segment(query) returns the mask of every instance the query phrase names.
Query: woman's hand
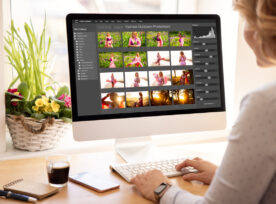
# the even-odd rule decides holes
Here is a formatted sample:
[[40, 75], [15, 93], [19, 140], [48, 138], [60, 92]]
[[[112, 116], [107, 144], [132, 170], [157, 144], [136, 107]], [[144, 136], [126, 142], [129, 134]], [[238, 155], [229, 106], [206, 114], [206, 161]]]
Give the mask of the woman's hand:
[[156, 202], [155, 198], [154, 191], [162, 182], [167, 183], [169, 183], [169, 179], [165, 176], [163, 175], [161, 171], [157, 170], [151, 170], [153, 171], [149, 171], [143, 174], [140, 174], [135, 177], [131, 180], [131, 183], [135, 185], [137, 190], [142, 194], [142, 196], [149, 200]]
[[206, 184], [210, 184], [216, 171], [217, 168], [218, 167], [210, 162], [209, 162], [197, 157], [198, 158], [191, 159], [193, 160], [188, 159], [181, 163], [177, 165], [176, 166], [176, 170], [180, 171], [183, 168], [189, 166], [193, 167], [199, 171], [198, 173], [190, 173], [183, 176], [183, 179], [187, 181], [196, 180], [203, 182]]

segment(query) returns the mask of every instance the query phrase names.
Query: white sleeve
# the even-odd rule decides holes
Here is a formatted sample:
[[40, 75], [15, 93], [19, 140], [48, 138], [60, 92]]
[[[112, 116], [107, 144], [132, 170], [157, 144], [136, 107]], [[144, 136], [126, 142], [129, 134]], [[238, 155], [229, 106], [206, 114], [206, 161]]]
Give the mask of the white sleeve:
[[259, 203], [267, 188], [274, 176], [276, 168], [276, 122], [275, 118], [276, 114], [276, 101], [270, 101], [259, 92], [248, 95], [242, 102], [240, 114], [229, 136], [229, 143], [227, 148], [221, 165], [217, 171], [209, 188], [204, 197], [199, 197], [182, 190], [175, 190], [176, 186], [168, 190], [161, 199], [161, 204], [182, 204], [187, 203], [191, 204], [195, 203], [216, 204], [225, 204], [242, 203], [244, 204]]
[[200, 203], [203, 199], [203, 197], [195, 195], [194, 195], [175, 186], [171, 186], [167, 191], [162, 197], [160, 201], [160, 204], [183, 204]]

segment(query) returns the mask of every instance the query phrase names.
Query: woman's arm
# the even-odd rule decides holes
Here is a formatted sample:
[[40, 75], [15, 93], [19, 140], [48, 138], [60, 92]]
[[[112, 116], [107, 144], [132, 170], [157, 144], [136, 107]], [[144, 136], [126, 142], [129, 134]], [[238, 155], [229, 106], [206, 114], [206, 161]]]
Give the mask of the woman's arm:
[[137, 43], [136, 47], [140, 47], [141, 46], [141, 42], [140, 38], [137, 38]]
[[108, 94], [103, 98], [102, 99], [102, 104], [107, 105], [109, 105], [109, 102], [104, 101], [111, 95], [109, 94]]

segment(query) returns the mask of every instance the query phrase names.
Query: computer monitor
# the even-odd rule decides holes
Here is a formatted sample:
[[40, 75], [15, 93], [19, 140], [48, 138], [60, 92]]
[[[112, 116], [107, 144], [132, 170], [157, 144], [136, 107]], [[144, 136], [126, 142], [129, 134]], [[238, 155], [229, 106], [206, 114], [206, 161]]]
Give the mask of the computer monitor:
[[66, 19], [67, 23], [68, 50], [69, 58], [73, 121], [73, 131], [74, 137], [77, 141], [96, 140], [115, 138], [126, 138], [165, 134], [224, 129], [226, 125], [225, 102], [221, 42], [220, 19], [218, 15], [145, 15], [137, 14], [133, 15], [117, 14], [69, 14]]

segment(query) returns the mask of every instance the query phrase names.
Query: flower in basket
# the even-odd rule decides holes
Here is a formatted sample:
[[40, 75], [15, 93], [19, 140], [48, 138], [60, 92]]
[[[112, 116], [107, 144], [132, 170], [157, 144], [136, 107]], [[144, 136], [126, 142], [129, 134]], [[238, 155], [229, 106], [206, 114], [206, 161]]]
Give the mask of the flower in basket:
[[56, 113], [60, 110], [60, 106], [57, 102], [53, 101], [52, 101], [48, 98], [45, 96], [40, 97], [42, 98], [37, 98], [34, 103], [36, 104], [33, 107], [32, 105], [32, 110], [36, 113], [49, 113], [53, 112]]
[[[68, 122], [71, 118], [71, 99], [69, 93], [69, 88], [66, 86], [61, 86], [53, 80], [48, 69], [49, 65], [48, 55], [51, 45], [51, 38], [46, 39], [46, 18], [45, 16], [43, 31], [37, 36], [31, 21], [30, 24], [26, 23], [24, 24], [25, 38], [16, 28], [12, 20], [10, 28], [5, 39], [6, 43], [4, 47], [7, 54], [8, 61], [17, 73], [17, 76], [12, 80], [8, 89], [6, 92], [6, 113], [14, 115], [23, 115], [27, 117], [32, 117], [38, 119], [42, 119], [46, 117], [63, 118]], [[19, 85], [15, 87], [16, 83]]]
[[13, 145], [17, 148], [32, 151], [44, 150], [53, 148], [64, 134], [64, 131], [70, 126], [64, 122], [71, 122], [72, 117], [70, 92], [68, 86], [62, 86], [53, 79], [50, 73], [48, 55], [51, 45], [51, 38], [46, 37], [46, 18], [45, 16], [42, 32], [35, 31], [31, 21], [24, 24], [24, 37], [15, 26], [13, 20], [6, 36], [4, 48], [6, 52], [8, 61], [12, 68], [16, 71], [16, 75], [10, 84], [8, 89], [5, 93], [6, 113], [6, 121], [13, 141]]
[[[18, 93], [18, 89], [16, 88], [14, 89], [9, 89], [6, 91], [17, 96], [10, 97], [12, 98], [10, 99], [18, 98], [19, 100], [22, 96], [22, 95], [19, 91]], [[12, 101], [11, 104], [13, 106], [17, 106], [17, 102], [16, 101]]]
[[[50, 117], [56, 118], [57, 119], [61, 119], [65, 122], [70, 122], [72, 117], [71, 106], [71, 97], [64, 93], [60, 96], [52, 96], [48, 97], [44, 95], [35, 97], [32, 101], [28, 101], [19, 93], [7, 91], [6, 94], [6, 113], [14, 115], [23, 115], [26, 117], [32, 117], [39, 120]], [[19, 96], [16, 98], [14, 97]]]
[[31, 107], [31, 115], [29, 116], [39, 119], [43, 119], [47, 117], [51, 117], [63, 119], [65, 122], [69, 122], [71, 119], [72, 115], [70, 107], [67, 106], [67, 104], [71, 104], [71, 100], [70, 97], [65, 98], [67, 99], [66, 101], [60, 97], [58, 97], [58, 99], [55, 97], [37, 96], [34, 100], [27, 103], [26, 102], [27, 106]]
[[38, 120], [51, 117], [51, 118], [62, 119], [66, 122], [70, 122], [72, 117], [71, 108], [71, 101], [69, 88], [66, 86], [61, 86], [52, 78], [48, 68], [49, 66], [48, 54], [51, 46], [51, 38], [46, 39], [46, 16], [45, 16], [43, 29], [39, 35], [35, 32], [31, 20], [30, 24], [26, 23], [24, 25], [25, 36], [23, 36], [15, 26], [13, 21], [11, 21], [11, 25], [6, 37], [5, 38], [5, 44], [4, 48], [7, 54], [8, 61], [17, 73], [17, 76], [12, 80], [8, 89], [5, 94], [6, 96], [6, 113], [13, 115], [23, 115], [26, 117], [30, 117], [38, 119]]
[[63, 94], [57, 99], [62, 100], [64, 100], [65, 104], [65, 105], [67, 108], [71, 108], [71, 97], [69, 96], [65, 96], [67, 95]]

